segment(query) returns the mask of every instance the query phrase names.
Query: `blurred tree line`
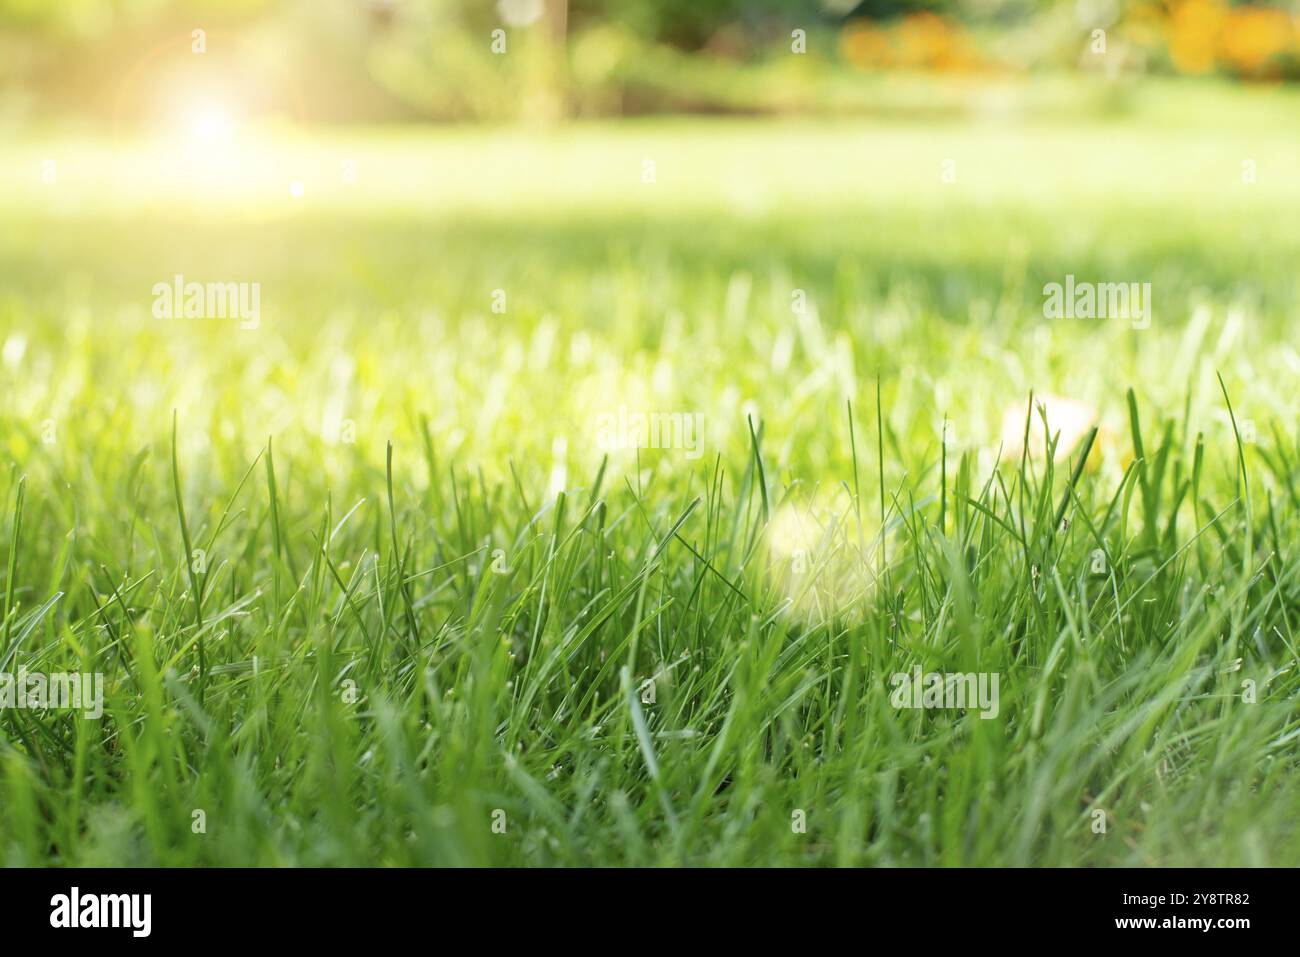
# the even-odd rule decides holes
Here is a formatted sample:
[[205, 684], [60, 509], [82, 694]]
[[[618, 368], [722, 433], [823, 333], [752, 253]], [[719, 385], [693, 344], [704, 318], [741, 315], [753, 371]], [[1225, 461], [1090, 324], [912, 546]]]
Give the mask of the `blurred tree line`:
[[69, 112], [134, 120], [142, 106], [121, 90], [127, 74], [141, 86], [164, 85], [182, 67], [191, 31], [203, 28], [210, 36], [211, 72], [239, 77], [263, 104], [290, 104], [314, 120], [525, 118], [548, 121], [561, 116], [676, 110], [750, 111], [869, 108], [863, 76], [893, 71], [913, 73], [1016, 73], [1086, 71], [1118, 75], [1151, 72], [1207, 74], [1266, 80], [1300, 77], [1300, 0], [720, 0], [49, 0], [0, 0], [0, 117]]

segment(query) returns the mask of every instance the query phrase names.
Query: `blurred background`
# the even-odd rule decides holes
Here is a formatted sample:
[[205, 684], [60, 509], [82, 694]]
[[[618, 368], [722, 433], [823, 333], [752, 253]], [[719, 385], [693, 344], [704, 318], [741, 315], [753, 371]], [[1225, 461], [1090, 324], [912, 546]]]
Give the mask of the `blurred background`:
[[[518, 120], [546, 124], [566, 118], [673, 112], [768, 114], [805, 112], [859, 114], [988, 108], [968, 95], [974, 89], [1010, 90], [1000, 107], [1040, 111], [1120, 108], [1133, 79], [1145, 76], [1217, 77], [1253, 84], [1283, 83], [1300, 77], [1300, 4], [1208, 0], [532, 0], [0, 0], [0, 122], [111, 120], [128, 126], [147, 122], [219, 75], [225, 96], [237, 95], [239, 113], [309, 122]], [[1102, 85], [1058, 82], [1075, 75], [1099, 75]], [[212, 40], [199, 70], [192, 45]]]

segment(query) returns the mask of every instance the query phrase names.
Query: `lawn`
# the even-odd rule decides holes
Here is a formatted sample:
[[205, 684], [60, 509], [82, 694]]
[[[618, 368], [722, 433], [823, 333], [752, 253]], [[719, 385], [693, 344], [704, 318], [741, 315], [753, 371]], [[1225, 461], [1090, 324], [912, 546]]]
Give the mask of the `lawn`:
[[[1300, 456], [1294, 326], [1300, 239], [1294, 93], [1209, 88], [1175, 96], [1156, 90], [1123, 115], [1017, 120], [993, 101], [979, 118], [919, 121], [706, 118], [575, 124], [556, 131], [503, 128], [251, 134], [215, 150], [53, 132], [14, 138], [0, 149], [0, 572], [3, 589], [0, 671], [102, 673], [105, 713], [0, 709], [0, 862], [12, 865], [840, 864], [845, 865], [1300, 865], [1300, 725], [1295, 624], [1300, 616]], [[1045, 284], [1150, 282], [1150, 321], [1044, 317]], [[915, 671], [997, 675], [997, 710], [896, 707], [891, 676]], [[155, 285], [184, 281], [259, 284], [258, 319], [156, 317]], [[1065, 434], [1049, 456], [1030, 393], [1096, 409], [1096, 440]], [[665, 448], [634, 448], [621, 423], [654, 412], [702, 430]]]

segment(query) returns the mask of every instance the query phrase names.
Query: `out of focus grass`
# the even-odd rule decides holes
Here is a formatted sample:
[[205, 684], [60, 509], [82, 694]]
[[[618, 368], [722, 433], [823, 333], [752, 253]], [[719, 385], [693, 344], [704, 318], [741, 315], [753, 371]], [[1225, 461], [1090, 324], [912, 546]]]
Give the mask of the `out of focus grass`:
[[[108, 674], [106, 719], [0, 712], [0, 855], [10, 863], [1299, 863], [1294, 620], [1298, 607], [1294, 307], [1300, 202], [1290, 93], [1209, 89], [1198, 111], [1194, 95], [1153, 96], [1122, 117], [1015, 122], [997, 113], [952, 123], [682, 120], [580, 125], [553, 132], [435, 130], [251, 137], [219, 155], [110, 138], [18, 137], [0, 152], [0, 446], [9, 505], [27, 482], [14, 574], [16, 663]], [[1069, 468], [998, 461], [1003, 412], [1035, 389], [1095, 405], [1108, 440], [1094, 448], [1062, 532], [1052, 522]], [[890, 709], [887, 676], [913, 666], [1002, 673], [999, 719]], [[1042, 287], [1070, 273], [1082, 280], [1151, 282], [1155, 316], [1146, 330], [1121, 321], [1044, 320]], [[151, 287], [179, 273], [192, 280], [260, 282], [262, 325], [151, 317]], [[620, 408], [704, 413], [707, 454], [597, 449], [594, 416]], [[170, 472], [173, 412], [180, 491], [192, 537], [207, 553], [197, 617]], [[791, 550], [812, 558], [811, 578], [792, 578]], [[636, 687], [657, 673], [658, 701], [642, 706]], [[1146, 447], [1138, 450], [1126, 390], [1132, 388]], [[1259, 704], [1240, 703], [1243, 678], [1259, 683]], [[808, 811], [808, 833], [791, 833], [792, 810]], [[192, 809], [207, 811], [207, 834], [191, 833]]]

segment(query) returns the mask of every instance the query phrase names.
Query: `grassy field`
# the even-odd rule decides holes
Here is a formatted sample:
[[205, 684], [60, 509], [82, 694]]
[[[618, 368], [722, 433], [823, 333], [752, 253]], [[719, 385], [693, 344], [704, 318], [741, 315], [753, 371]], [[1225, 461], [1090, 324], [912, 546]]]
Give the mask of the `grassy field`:
[[[1300, 611], [1300, 506], [1295, 321], [1300, 205], [1293, 94], [1214, 90], [1196, 99], [1152, 100], [1125, 117], [1008, 123], [1002, 118], [945, 122], [696, 119], [574, 126], [558, 132], [459, 129], [260, 137], [212, 151], [55, 134], [10, 139], [0, 152], [0, 547], [3, 600], [0, 671], [104, 673], [105, 714], [0, 709], [0, 860], [7, 864], [1300, 865], [1300, 726], [1295, 628]], [[1071, 274], [1081, 281], [1152, 283], [1152, 322], [1043, 318], [1043, 286]], [[890, 676], [914, 670], [998, 674], [999, 713], [895, 708]], [[260, 320], [154, 318], [152, 287], [186, 280], [260, 283]], [[622, 410], [703, 416], [698, 448], [603, 448], [597, 421]], [[1101, 429], [1085, 460], [1064, 434], [1053, 464], [1041, 435], [1021, 454], [1032, 392], [1090, 405]]]

